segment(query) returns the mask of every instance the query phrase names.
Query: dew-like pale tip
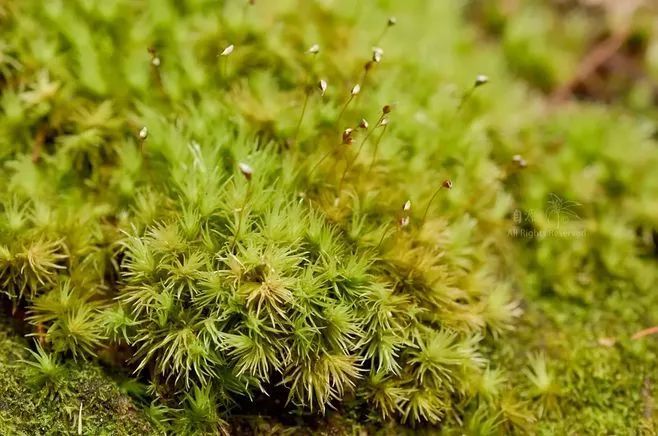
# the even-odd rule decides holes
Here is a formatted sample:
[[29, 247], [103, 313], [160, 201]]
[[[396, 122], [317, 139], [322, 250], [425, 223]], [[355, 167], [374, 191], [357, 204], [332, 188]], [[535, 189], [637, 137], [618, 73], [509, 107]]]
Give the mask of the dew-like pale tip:
[[220, 54], [220, 56], [229, 56], [234, 50], [235, 46], [232, 44], [231, 44], [225, 48]]
[[489, 80], [488, 76], [481, 74], [477, 76], [475, 81], [474, 86], [477, 87], [481, 86], [489, 82]]
[[320, 48], [319, 44], [314, 44], [308, 49], [308, 53], [315, 54], [319, 53], [320, 49]]
[[323, 79], [321, 79], [318, 84], [318, 86], [321, 92], [321, 95], [324, 96], [328, 86], [326, 81]]
[[382, 48], [378, 47], [373, 47], [372, 61], [376, 63], [380, 63], [382, 59], [383, 55], [384, 52]]
[[141, 128], [139, 132], [139, 138], [143, 140], [147, 138], [148, 136], [148, 128], [145, 126]]
[[251, 180], [253, 174], [253, 170], [251, 166], [245, 163], [240, 162], [238, 165], [240, 171], [247, 180]]
[[353, 129], [352, 128], [348, 128], [343, 131], [342, 138], [342, 143], [345, 145], [349, 145], [353, 143], [354, 139], [352, 135], [353, 131]]

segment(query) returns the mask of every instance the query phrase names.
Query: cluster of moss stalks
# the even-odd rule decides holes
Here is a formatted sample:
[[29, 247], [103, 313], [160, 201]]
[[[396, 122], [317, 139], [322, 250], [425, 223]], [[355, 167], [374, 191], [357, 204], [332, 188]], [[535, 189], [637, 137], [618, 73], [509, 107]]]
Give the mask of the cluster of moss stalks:
[[[624, 108], [581, 104], [552, 106], [511, 73], [505, 55], [466, 25], [461, 2], [365, 2], [129, 1], [0, 1], [0, 288], [9, 318], [29, 337], [29, 352], [20, 340], [6, 336], [0, 371], [10, 379], [3, 397], [23, 396], [31, 408], [17, 414], [15, 402], [0, 402], [0, 425], [10, 433], [133, 434], [142, 433], [215, 434], [233, 431], [416, 431], [477, 434], [652, 433], [656, 341], [641, 331], [658, 323], [657, 284], [658, 162], [656, 119], [638, 117]], [[255, 417], [264, 411], [271, 415], [271, 426]]]

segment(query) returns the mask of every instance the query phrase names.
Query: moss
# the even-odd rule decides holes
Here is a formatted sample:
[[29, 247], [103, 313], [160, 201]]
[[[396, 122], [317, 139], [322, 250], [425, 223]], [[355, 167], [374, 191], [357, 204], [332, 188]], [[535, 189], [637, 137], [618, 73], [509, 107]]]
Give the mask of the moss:
[[4, 322], [0, 331], [0, 376], [3, 382], [0, 388], [0, 426], [2, 434], [28, 435], [45, 434], [78, 434], [78, 421], [80, 406], [82, 404], [82, 434], [111, 435], [157, 434], [150, 421], [129, 396], [122, 392], [117, 384], [105, 374], [101, 368], [94, 364], [69, 362], [63, 364], [55, 386], [49, 387], [35, 382], [34, 367], [30, 365], [31, 357], [27, 349], [27, 342], [17, 336]]
[[[43, 401], [77, 401], [92, 385], [111, 416], [119, 411], [108, 390], [91, 381], [94, 359], [135, 372], [133, 380], [163, 430], [178, 434], [236, 431], [418, 432], [456, 434], [649, 432], [654, 428], [652, 364], [656, 350], [652, 336], [632, 339], [634, 333], [658, 323], [654, 294], [658, 187], [655, 123], [625, 103], [609, 106], [574, 102], [553, 106], [516, 75], [547, 92], [569, 80], [595, 26], [578, 7], [566, 10], [566, 20], [546, 2], [522, 2], [509, 19], [493, 1], [481, 13], [494, 24], [499, 40], [488, 41], [468, 22], [461, 2], [292, 2], [117, 1], [100, 4], [81, 0], [0, 5], [4, 44], [0, 45], [0, 174], [0, 290], [43, 345], [31, 359], [40, 366], [42, 391], [20, 391]], [[69, 428], [79, 406], [67, 404], [54, 425]], [[59, 364], [83, 387], [70, 386], [60, 377]]]

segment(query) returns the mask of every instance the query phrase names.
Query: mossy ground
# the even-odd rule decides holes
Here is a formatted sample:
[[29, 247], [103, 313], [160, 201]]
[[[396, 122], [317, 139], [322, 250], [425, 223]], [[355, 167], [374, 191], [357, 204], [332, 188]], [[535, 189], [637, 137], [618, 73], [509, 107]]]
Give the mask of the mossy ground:
[[[658, 323], [658, 169], [656, 93], [658, 38], [649, 1], [633, 14], [606, 1], [595, 7], [580, 2], [518, 1], [241, 2], [167, 1], [102, 3], [70, 1], [0, 3], [0, 111], [0, 142], [2, 221], [0, 260], [3, 294], [28, 315], [23, 323], [67, 369], [56, 390], [36, 387], [24, 341], [3, 328], [0, 374], [6, 377], [0, 421], [6, 434], [71, 433], [82, 401], [84, 434], [147, 434], [157, 427], [172, 433], [259, 433], [632, 434], [656, 434], [656, 336], [635, 334]], [[95, 354], [107, 366], [140, 371], [133, 382], [134, 404], [93, 362]], [[622, 41], [586, 75], [582, 63], [606, 39]], [[374, 62], [373, 45], [383, 47], [382, 62]], [[489, 82], [473, 86], [478, 74], [487, 74]], [[235, 49], [227, 56], [218, 55], [231, 43]], [[372, 130], [357, 127], [364, 117]], [[306, 51], [317, 42], [318, 55]]]
[[142, 409], [136, 406], [132, 397], [120, 389], [119, 385], [105, 373], [104, 369], [92, 363], [78, 363], [72, 362], [62, 363], [60, 375], [55, 384], [48, 386], [34, 383], [33, 367], [26, 363], [33, 358], [28, 351], [28, 342], [16, 334], [14, 327], [3, 322], [0, 327], [0, 424], [0, 435], [69, 435], [78, 434], [78, 418], [82, 415], [82, 434], [106, 435], [131, 434], [155, 435], [159, 433]]

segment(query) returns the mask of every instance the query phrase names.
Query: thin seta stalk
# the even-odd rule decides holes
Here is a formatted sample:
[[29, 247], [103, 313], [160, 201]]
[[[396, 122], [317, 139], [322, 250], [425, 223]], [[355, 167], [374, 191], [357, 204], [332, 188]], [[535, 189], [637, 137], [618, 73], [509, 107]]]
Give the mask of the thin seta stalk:
[[249, 8], [254, 6], [256, 2], [256, 0], [246, 0], [242, 11], [242, 22], [243, 26], [246, 24], [248, 12]]
[[392, 16], [387, 19], [387, 22], [383, 30], [380, 34], [376, 40], [374, 46], [378, 46], [387, 33], [389, 29], [397, 24], [397, 20], [396, 17]]
[[488, 76], [480, 74], [476, 78], [471, 88], [463, 95], [457, 108], [458, 113], [462, 108], [470, 99], [476, 90], [480, 87], [490, 82]]
[[236, 47], [232, 44], [231, 44], [226, 47], [223, 50], [218, 56], [223, 59], [221, 62], [221, 76], [224, 81], [228, 78], [227, 66], [228, 62], [228, 58], [233, 52], [235, 48]]
[[[307, 83], [304, 90], [305, 95], [300, 116], [296, 125], [295, 132], [291, 143], [296, 144], [306, 111], [313, 87], [311, 82], [313, 74], [311, 71], [308, 76]], [[320, 49], [318, 44], [314, 44], [307, 52], [313, 55], [313, 61], [311, 67], [313, 66]], [[327, 87], [327, 83], [324, 79], [320, 79], [317, 85], [322, 97], [324, 97]]]
[[411, 201], [407, 200], [404, 204], [402, 208], [402, 214], [398, 218], [396, 227], [388, 227], [383, 233], [380, 239], [378, 244], [375, 249], [379, 250], [385, 238], [390, 234], [388, 230], [396, 230], [399, 232], [408, 226], [410, 222], [411, 208]]
[[362, 88], [365, 86], [370, 71], [378, 64], [382, 61], [383, 53], [383, 49], [379, 47], [373, 47], [373, 51], [371, 59], [364, 64], [363, 71], [362, 75], [359, 82]]
[[243, 218], [244, 209], [245, 209], [251, 193], [253, 170], [252, 167], [245, 163], [241, 163], [237, 164], [240, 171], [247, 181], [247, 191], [244, 198], [243, 203], [239, 211], [238, 222], [237, 227], [232, 239], [229, 249], [230, 252], [233, 252], [236, 242], [241, 230], [241, 226]]
[[388, 118], [384, 118], [381, 122], [380, 124], [383, 128], [375, 143], [372, 159], [368, 169], [367, 174], [369, 174], [372, 170], [376, 161], [378, 152], [379, 145], [384, 135], [385, 134], [389, 123]]
[[[343, 183], [349, 171], [355, 163], [363, 147], [370, 136], [373, 130], [368, 130], [368, 122], [363, 118], [357, 127], [367, 132], [360, 144], [356, 152], [354, 157], [346, 166], [343, 172], [339, 182], [338, 189], [338, 196], [342, 191]], [[381, 120], [381, 117], [378, 122], [378, 124]]]
[[[343, 131], [341, 141], [341, 145], [350, 145], [354, 142], [353, 133], [353, 128], [348, 128]], [[311, 169], [307, 176], [310, 181], [311, 176], [314, 172], [326, 158], [330, 156], [335, 150], [330, 150], [322, 156]]]
[[367, 171], [367, 174], [369, 174], [373, 168], [376, 161], [379, 145], [383, 137], [386, 132], [389, 122], [388, 118], [385, 116], [390, 113], [392, 109], [392, 105], [385, 105], [382, 109], [382, 116], [379, 121], [378, 126], [382, 126], [383, 128], [381, 133], [376, 140], [372, 159]]
[[[339, 187], [338, 191], [339, 195], [342, 190], [343, 183], [348, 173], [352, 168], [356, 162], [365, 144], [372, 134], [377, 127], [384, 126], [385, 130], [387, 123], [386, 116], [391, 110], [391, 105], [385, 105], [382, 109], [382, 113], [376, 123], [373, 129], [368, 130], [369, 125], [365, 119], [362, 119], [358, 127], [362, 129], [367, 131], [367, 133], [362, 140], [357, 150], [353, 159], [346, 166], [339, 183]], [[381, 134], [380, 139], [381, 141]]]
[[300, 116], [296, 125], [295, 132], [293, 138], [293, 142], [292, 140], [293, 145], [297, 143], [297, 141], [299, 133], [308, 104], [309, 98], [311, 93], [307, 86], [306, 88], [305, 86], [305, 95]]
[[357, 83], [357, 84], [353, 86], [351, 90], [350, 95], [340, 112], [337, 118], [336, 122], [336, 126], [339, 126], [343, 116], [347, 109], [349, 105], [353, 100], [360, 92], [361, 90], [361, 85]]
[[448, 190], [452, 189], [453, 185], [452, 181], [448, 179], [447, 179], [442, 182], [442, 183], [429, 200], [424, 212], [421, 222], [421, 227], [425, 224], [428, 213], [431, 205], [434, 200], [438, 194], [442, 189], [448, 189]]
[[391, 226], [389, 225], [385, 230], [382, 235], [375, 249], [377, 252], [381, 246], [386, 237], [390, 235], [390, 230], [394, 231], [396, 228], [395, 226]]
[[322, 156], [311, 169], [309, 172], [307, 177], [310, 179], [311, 176], [314, 172], [321, 164], [326, 158], [330, 156], [333, 151], [334, 150], [330, 150]]
[[151, 57], [150, 63], [151, 67], [152, 74], [155, 79], [156, 84], [159, 90], [163, 95], [165, 94], [160, 67], [161, 67], [161, 59], [155, 47], [149, 47], [148, 52]]
[[143, 126], [138, 133], [140, 154], [143, 154], [144, 150], [144, 144], [146, 140], [148, 137], [149, 132], [147, 126]]

